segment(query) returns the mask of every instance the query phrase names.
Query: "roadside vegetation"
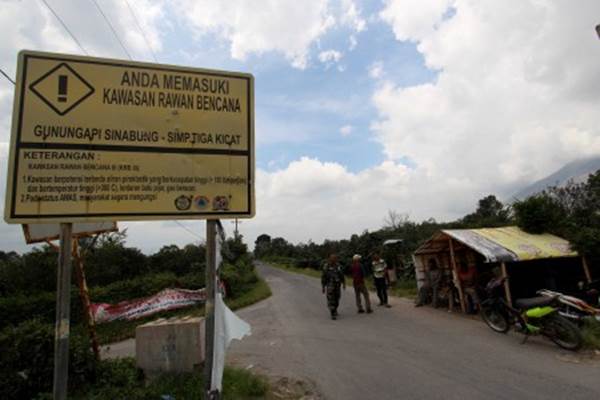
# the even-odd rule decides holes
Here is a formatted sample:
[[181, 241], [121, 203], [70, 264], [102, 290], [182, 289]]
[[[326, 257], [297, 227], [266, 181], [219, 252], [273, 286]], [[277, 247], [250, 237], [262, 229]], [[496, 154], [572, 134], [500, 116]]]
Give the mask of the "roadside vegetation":
[[[204, 382], [202, 373], [164, 374], [157, 377], [146, 384], [144, 378], [137, 369], [133, 358], [120, 359], [102, 362], [98, 369], [95, 383], [73, 394], [71, 398], [78, 400], [107, 400], [120, 399], [135, 400], [160, 399], [164, 396], [170, 396], [175, 399], [204, 399], [203, 387]], [[223, 376], [223, 383], [224, 387], [223, 394], [223, 399], [264, 399], [269, 389], [269, 386], [266, 379], [239, 368], [226, 367]]]
[[[56, 271], [57, 255], [55, 248], [45, 245], [22, 255], [0, 252], [0, 361], [0, 384], [4, 399], [51, 399], [53, 365]], [[150, 256], [125, 245], [125, 234], [109, 234], [94, 242], [81, 242], [82, 247], [87, 247], [85, 254], [86, 273], [91, 301], [95, 303], [114, 303], [152, 295], [166, 288], [200, 289], [204, 286], [205, 250], [203, 245], [190, 244], [182, 248], [174, 245], [166, 246]], [[69, 391], [74, 398], [97, 399], [135, 399], [158, 398], [165, 393], [178, 399], [199, 398], [202, 385], [201, 374], [163, 375], [146, 386], [141, 372], [136, 369], [134, 360], [96, 360], [91, 349], [78, 291], [74, 279], [71, 291], [71, 326], [69, 376]], [[253, 258], [240, 237], [227, 240], [222, 253], [223, 261], [220, 272], [227, 291], [226, 302], [232, 309], [247, 306], [271, 295], [269, 287], [255, 272]], [[203, 306], [168, 311], [133, 321], [115, 321], [95, 326], [100, 344], [107, 344], [135, 336], [135, 327], [158, 318], [182, 315], [204, 315]], [[251, 398], [263, 395], [267, 390], [266, 381], [245, 371], [228, 368], [224, 378], [225, 398]]]
[[584, 346], [589, 349], [596, 349], [600, 350], [600, 322], [591, 318], [587, 318], [584, 322], [584, 327], [583, 325], [582, 331]]
[[571, 183], [564, 187], [554, 187], [521, 201], [516, 201], [512, 204], [503, 204], [492, 194], [479, 200], [476, 210], [455, 221], [439, 222], [432, 218], [419, 222], [411, 221], [408, 215], [390, 209], [381, 229], [351, 234], [349, 239], [335, 240], [326, 240], [319, 244], [312, 242], [293, 244], [281, 237], [272, 237], [265, 233], [256, 238], [254, 253], [256, 258], [274, 261], [280, 260], [301, 269], [310, 268], [317, 270], [330, 253], [337, 253], [342, 264], [348, 265], [353, 254], [360, 254], [364, 257], [376, 251], [381, 251], [383, 242], [388, 239], [402, 239], [402, 244], [397, 251], [404, 265], [411, 265], [411, 255], [417, 247], [439, 230], [444, 229], [468, 229], [517, 225], [527, 232], [534, 233], [546, 232], [555, 234], [569, 240], [581, 255], [585, 255], [593, 266], [600, 265], [600, 169], [583, 183]]

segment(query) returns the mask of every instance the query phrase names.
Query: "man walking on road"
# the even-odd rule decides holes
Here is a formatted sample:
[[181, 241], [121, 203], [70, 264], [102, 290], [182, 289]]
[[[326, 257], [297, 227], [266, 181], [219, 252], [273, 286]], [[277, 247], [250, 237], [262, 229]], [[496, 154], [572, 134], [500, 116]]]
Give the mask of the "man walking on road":
[[332, 320], [337, 319], [337, 311], [341, 294], [341, 287], [342, 285], [345, 291], [345, 282], [342, 269], [337, 260], [337, 255], [331, 254], [328, 260], [323, 267], [321, 279], [322, 287], [322, 292], [326, 294], [328, 307], [330, 311]]
[[361, 295], [364, 297], [365, 304], [367, 313], [372, 313], [368, 290], [366, 289], [365, 279], [367, 275], [366, 270], [361, 260], [361, 256], [357, 254], [353, 256], [351, 269], [351, 273], [353, 280], [353, 285], [355, 293], [356, 299], [356, 304], [358, 309], [358, 313], [364, 313], [365, 311], [362, 306]]
[[380, 301], [379, 306], [391, 307], [388, 303], [387, 287], [386, 274], [386, 270], [387, 266], [385, 261], [381, 259], [378, 253], [374, 253], [372, 265], [373, 269], [374, 282], [377, 290], [377, 294]]

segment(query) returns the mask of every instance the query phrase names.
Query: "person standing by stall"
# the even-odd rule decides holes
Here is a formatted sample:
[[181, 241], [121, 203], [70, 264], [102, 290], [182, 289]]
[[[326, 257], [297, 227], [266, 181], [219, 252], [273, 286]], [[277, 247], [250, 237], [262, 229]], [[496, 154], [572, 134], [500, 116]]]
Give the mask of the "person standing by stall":
[[477, 291], [477, 272], [476, 268], [474, 264], [470, 264], [465, 260], [461, 260], [459, 265], [460, 265], [458, 272], [458, 277], [461, 283], [464, 292], [467, 299], [468, 311], [470, 313], [477, 313], [479, 306], [479, 299]]
[[341, 286], [345, 290], [346, 286], [345, 285], [344, 275], [336, 254], [331, 254], [327, 262], [324, 264], [321, 277], [322, 289], [322, 293], [326, 294], [327, 304], [331, 315], [331, 319], [335, 320], [338, 314], [337, 309], [339, 305], [339, 301], [341, 296]]
[[371, 305], [369, 295], [368, 289], [366, 287], [365, 279], [367, 275], [366, 269], [361, 261], [361, 255], [355, 254], [352, 259], [351, 272], [353, 280], [353, 285], [355, 294], [358, 313], [364, 313], [365, 311], [362, 306], [361, 296], [364, 297], [365, 304], [367, 313], [372, 313]]
[[379, 306], [391, 307], [388, 302], [387, 288], [386, 271], [387, 266], [385, 261], [381, 259], [379, 253], [374, 253], [373, 256], [372, 266], [375, 286], [377, 290], [377, 294], [380, 301]]

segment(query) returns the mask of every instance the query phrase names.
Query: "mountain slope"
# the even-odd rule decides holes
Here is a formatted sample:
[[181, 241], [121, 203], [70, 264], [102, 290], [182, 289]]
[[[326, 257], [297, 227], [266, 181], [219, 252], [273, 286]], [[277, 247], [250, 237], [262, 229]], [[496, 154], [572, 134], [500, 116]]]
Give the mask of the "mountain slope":
[[600, 169], [600, 156], [578, 160], [577, 160], [567, 164], [554, 173], [525, 187], [511, 197], [521, 200], [540, 192], [552, 186], [564, 186], [571, 180], [577, 183], [586, 181], [589, 174], [593, 173]]

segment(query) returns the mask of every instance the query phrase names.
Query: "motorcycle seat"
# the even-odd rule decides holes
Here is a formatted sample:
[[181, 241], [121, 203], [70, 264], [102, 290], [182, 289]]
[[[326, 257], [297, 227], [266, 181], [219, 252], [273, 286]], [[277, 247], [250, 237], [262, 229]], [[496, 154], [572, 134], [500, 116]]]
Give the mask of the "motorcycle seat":
[[556, 298], [554, 297], [539, 296], [539, 297], [528, 298], [524, 298], [515, 300], [515, 306], [520, 309], [527, 309], [537, 307], [541, 307], [550, 305], [555, 302]]

